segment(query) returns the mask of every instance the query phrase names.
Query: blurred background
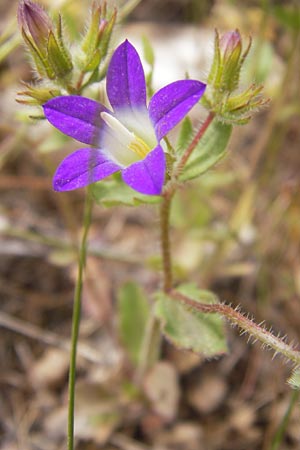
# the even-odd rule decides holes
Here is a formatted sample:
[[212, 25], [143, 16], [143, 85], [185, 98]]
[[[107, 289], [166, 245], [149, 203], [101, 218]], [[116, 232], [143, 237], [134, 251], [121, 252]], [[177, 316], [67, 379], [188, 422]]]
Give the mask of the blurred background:
[[[264, 84], [264, 95], [270, 98], [269, 106], [258, 112], [248, 125], [236, 127], [231, 140], [229, 156], [201, 178], [192, 182], [176, 196], [172, 213], [172, 236], [177, 280], [194, 280], [200, 287], [215, 291], [222, 300], [241, 307], [270, 328], [296, 342], [300, 340], [300, 47], [300, 7], [298, 1], [170, 0], [130, 0], [108, 4], [120, 6], [123, 14], [114, 38], [114, 46], [127, 36], [142, 53], [142, 36], [150, 41], [155, 52], [154, 87], [158, 88], [173, 80], [189, 75], [205, 81], [213, 53], [214, 28], [222, 32], [238, 28], [246, 42], [250, 34], [254, 42], [242, 78], [242, 85], [253, 81]], [[108, 208], [95, 205], [90, 236], [90, 246], [83, 296], [83, 313], [79, 354], [76, 423], [78, 449], [170, 450], [297, 450], [300, 445], [300, 412], [298, 394], [285, 383], [292, 368], [257, 345], [250, 345], [235, 329], [227, 328], [230, 354], [215, 360], [205, 361], [198, 355], [177, 350], [165, 341], [163, 345], [163, 364], [145, 380], [145, 394], [141, 397], [132, 383], [132, 371], [117, 334], [116, 304], [121, 286], [128, 281], [141, 283], [149, 296], [160, 285], [158, 218], [156, 209], [149, 206]], [[31, 119], [32, 109], [16, 102], [17, 92], [23, 90], [21, 81], [31, 83], [34, 79], [16, 22], [17, 1], [1, 0], [0, 7], [0, 234], [0, 448], [4, 450], [56, 450], [65, 448], [68, 353], [71, 324], [73, 291], [76, 274], [76, 247], [81, 228], [84, 192], [53, 193], [50, 179], [58, 163], [78, 145], [41, 120]], [[49, 1], [41, 2], [50, 14], [59, 11], [63, 14], [65, 30], [71, 41], [83, 32], [91, 1]], [[192, 114], [196, 125], [205, 113], [201, 108]]]

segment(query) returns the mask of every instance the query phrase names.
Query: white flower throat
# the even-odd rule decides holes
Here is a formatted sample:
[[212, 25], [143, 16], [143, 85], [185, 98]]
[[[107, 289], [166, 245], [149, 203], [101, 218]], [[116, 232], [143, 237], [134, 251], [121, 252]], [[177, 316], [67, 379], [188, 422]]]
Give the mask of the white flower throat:
[[102, 112], [101, 117], [107, 126], [105, 133], [104, 144], [106, 148], [117, 161], [125, 166], [132, 163], [135, 160], [140, 160], [147, 156], [151, 149], [147, 143], [133, 132], [128, 130], [117, 118], [106, 112]]

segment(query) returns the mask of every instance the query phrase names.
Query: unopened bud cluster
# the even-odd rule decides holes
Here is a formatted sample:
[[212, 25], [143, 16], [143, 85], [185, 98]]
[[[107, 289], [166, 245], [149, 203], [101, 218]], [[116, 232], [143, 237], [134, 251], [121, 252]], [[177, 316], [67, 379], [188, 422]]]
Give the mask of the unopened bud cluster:
[[226, 33], [220, 37], [217, 31], [215, 36], [214, 55], [213, 61], [208, 78], [207, 89], [203, 99], [203, 105], [216, 114], [219, 119], [232, 124], [243, 124], [248, 122], [252, 116], [252, 112], [266, 103], [266, 100], [261, 96], [262, 86], [252, 85], [247, 88], [244, 91], [236, 93], [239, 86], [241, 70], [248, 54], [250, 50], [252, 41], [251, 38], [243, 52], [242, 38], [238, 30], [234, 30]]
[[[83, 88], [101, 79], [100, 65], [107, 55], [110, 40], [116, 18], [116, 10], [109, 15], [105, 2], [101, 5], [92, 4], [91, 18], [81, 43], [70, 46], [66, 45], [63, 33], [62, 20], [60, 14], [56, 21], [52, 21], [41, 5], [30, 0], [21, 0], [18, 9], [18, 22], [25, 43], [32, 57], [34, 68], [38, 75], [38, 81], [34, 86], [25, 85], [26, 89], [19, 94], [23, 97], [18, 99], [19, 102], [32, 105], [40, 105], [51, 98], [64, 93], [80, 93]], [[69, 50], [69, 47], [75, 50]]]

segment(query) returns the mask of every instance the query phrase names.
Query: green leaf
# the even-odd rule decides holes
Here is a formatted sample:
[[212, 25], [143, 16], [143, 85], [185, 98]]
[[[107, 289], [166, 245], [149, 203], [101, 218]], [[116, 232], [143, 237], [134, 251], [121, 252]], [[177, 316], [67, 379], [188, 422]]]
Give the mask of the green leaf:
[[189, 117], [187, 116], [186, 116], [182, 123], [176, 147], [178, 149], [177, 153], [181, 154], [184, 151], [191, 141], [193, 136], [193, 128], [192, 123]]
[[161, 196], [156, 196], [144, 195], [139, 193], [132, 189], [124, 183], [121, 179], [119, 175], [115, 175], [112, 180], [103, 181], [96, 183], [92, 186], [92, 191], [95, 201], [103, 205], [103, 206], [110, 207], [120, 205], [133, 206], [137, 206], [141, 204], [155, 204], [161, 202]]
[[140, 356], [141, 348], [149, 315], [149, 304], [144, 294], [138, 285], [132, 282], [128, 282], [122, 286], [118, 293], [118, 317], [119, 333], [122, 344], [124, 345], [132, 362], [136, 365], [138, 364]]
[[146, 61], [151, 67], [153, 69], [154, 64], [155, 60], [154, 53], [153, 49], [149, 40], [146, 36], [143, 36], [142, 38], [143, 50], [144, 57]]
[[292, 374], [288, 380], [289, 385], [294, 389], [299, 390], [300, 390], [300, 371], [299, 369], [295, 369]]
[[215, 118], [206, 131], [203, 137], [195, 148], [180, 177], [180, 180], [184, 181], [192, 179], [204, 173], [213, 166], [221, 159], [225, 156], [227, 147], [232, 130], [232, 126], [227, 124], [222, 123]]
[[[156, 314], [162, 323], [162, 331], [171, 342], [177, 347], [193, 351], [202, 354], [206, 357], [211, 357], [223, 354], [227, 352], [227, 345], [224, 333], [223, 319], [217, 314], [204, 314], [193, 310], [189, 307], [185, 306], [182, 302], [175, 300], [161, 291], [158, 295], [158, 301], [156, 305]], [[177, 290], [183, 294], [201, 303], [211, 304], [217, 302], [217, 298], [213, 293], [204, 290], [200, 290], [193, 284], [185, 284], [180, 286]]]

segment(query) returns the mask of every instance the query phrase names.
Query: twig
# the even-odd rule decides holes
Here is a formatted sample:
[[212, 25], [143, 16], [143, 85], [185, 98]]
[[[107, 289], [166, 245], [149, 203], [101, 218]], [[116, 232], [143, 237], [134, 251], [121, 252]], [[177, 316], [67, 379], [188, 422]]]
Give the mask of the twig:
[[[60, 349], [64, 350], [69, 353], [71, 345], [70, 341], [60, 336], [49, 331], [42, 330], [37, 326], [14, 317], [3, 312], [0, 312], [0, 326], [11, 331], [15, 332], [32, 339], [38, 340], [47, 345], [56, 347]], [[101, 364], [101, 355], [99, 355], [99, 352], [83, 344], [79, 344], [78, 349], [78, 354], [90, 362], [97, 364]]]

